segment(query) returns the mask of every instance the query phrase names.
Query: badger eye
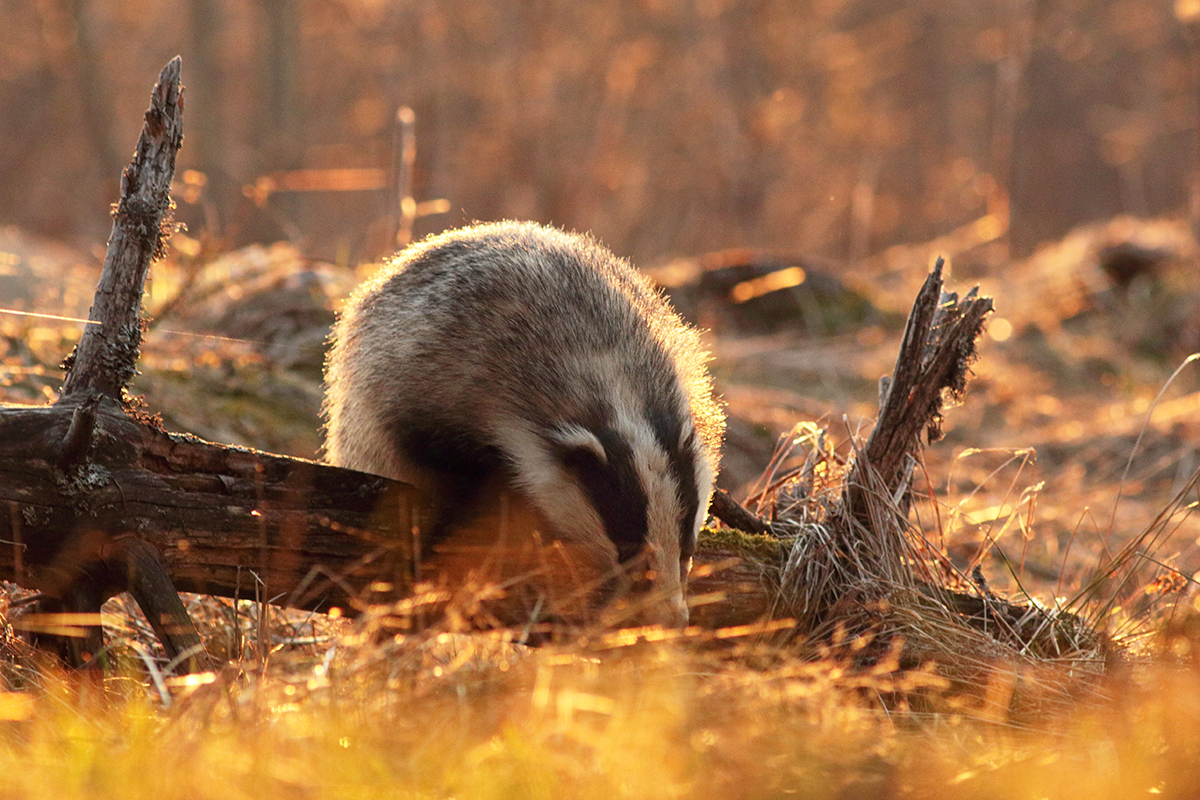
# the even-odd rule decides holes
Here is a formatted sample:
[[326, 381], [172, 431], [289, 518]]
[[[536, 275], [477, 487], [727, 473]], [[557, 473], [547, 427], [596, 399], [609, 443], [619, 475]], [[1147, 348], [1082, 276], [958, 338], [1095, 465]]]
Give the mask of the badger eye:
[[596, 476], [603, 474], [605, 462], [591, 447], [569, 447], [560, 452], [559, 456], [562, 466], [585, 485], [591, 480], [595, 480]]
[[603, 445], [594, 433], [582, 426], [570, 425], [553, 430], [547, 434], [548, 441], [554, 444], [565, 467], [572, 468], [580, 466], [590, 467], [607, 463], [608, 457]]

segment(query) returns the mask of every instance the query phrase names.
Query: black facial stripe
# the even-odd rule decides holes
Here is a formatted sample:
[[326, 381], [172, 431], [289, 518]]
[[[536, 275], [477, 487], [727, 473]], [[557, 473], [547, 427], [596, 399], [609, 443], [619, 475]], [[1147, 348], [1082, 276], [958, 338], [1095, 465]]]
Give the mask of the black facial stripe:
[[681, 443], [683, 424], [680, 418], [661, 409], [648, 407], [645, 411], [656, 439], [667, 455], [669, 472], [674, 480], [682, 513], [680, 521], [680, 554], [681, 562], [691, 558], [696, 546], [696, 532], [693, 526], [699, 507], [699, 498], [696, 489], [698, 479], [695, 455], [695, 432], [690, 433], [687, 440]]
[[609, 428], [592, 429], [607, 455], [606, 463], [597, 458], [596, 454], [586, 448], [569, 448], [560, 453], [564, 466], [575, 476], [586, 495], [601, 518], [605, 531], [616, 547], [619, 560], [623, 563], [635, 558], [644, 551], [648, 535], [647, 511], [648, 501], [635, 466], [631, 447]]

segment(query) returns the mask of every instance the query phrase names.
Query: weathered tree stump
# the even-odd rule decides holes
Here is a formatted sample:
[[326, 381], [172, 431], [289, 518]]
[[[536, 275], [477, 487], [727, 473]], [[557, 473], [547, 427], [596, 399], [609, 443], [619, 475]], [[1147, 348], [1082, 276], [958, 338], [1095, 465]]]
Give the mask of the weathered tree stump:
[[[53, 454], [56, 483], [81, 501], [80, 512], [89, 505], [80, 489], [100, 479], [89, 452], [97, 445], [97, 422], [102, 405], [118, 403], [134, 371], [141, 337], [140, 298], [149, 264], [161, 249], [163, 227], [170, 224], [170, 185], [182, 137], [180, 65], [178, 57], [165, 67], [153, 92], [133, 161], [126, 168], [103, 273], [87, 325], [75, 352], [67, 361], [69, 371], [59, 401], [41, 418], [46, 421], [70, 421], [56, 442], [44, 442], [43, 457]], [[206, 662], [203, 645], [173, 586], [159, 552], [124, 531], [99, 534], [75, 515], [58, 528], [61, 546], [38, 530], [36, 506], [10, 501], [15, 578], [37, 575], [33, 582], [47, 594], [42, 606], [93, 617], [84, 636], [59, 643], [75, 664], [90, 661], [103, 644], [97, 619], [102, 601], [110, 594], [128, 590], [134, 595], [170, 656], [194, 667]], [[41, 499], [51, 493], [30, 489], [26, 496]], [[22, 417], [17, 411], [3, 420], [6, 425]]]

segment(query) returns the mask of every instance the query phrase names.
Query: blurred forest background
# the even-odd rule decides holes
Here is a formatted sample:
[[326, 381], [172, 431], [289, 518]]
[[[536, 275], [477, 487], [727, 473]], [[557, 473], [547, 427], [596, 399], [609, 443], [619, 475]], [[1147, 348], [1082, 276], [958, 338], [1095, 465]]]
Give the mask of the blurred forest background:
[[[1200, 62], [1194, 25], [1200, 10], [1197, 0], [669, 0], [592, 0], [580, 4], [515, 0], [296, 0], [133, 0], [2, 0], [0, 12], [0, 222], [61, 240], [103, 242], [109, 224], [100, 211], [117, 198], [117, 176], [128, 158], [154, 74], [175, 53], [184, 55], [187, 136], [179, 172], [191, 181], [178, 215], [191, 232], [227, 247], [290, 238], [311, 256], [344, 263], [376, 258], [388, 250], [396, 108], [412, 107], [419, 149], [413, 183], [416, 199], [445, 198], [450, 211], [419, 219], [415, 235], [477, 219], [529, 218], [594, 232], [614, 250], [641, 263], [732, 247], [796, 250], [852, 265], [897, 243], [928, 240], [974, 223], [979, 247], [958, 256], [957, 268], [994, 266], [1084, 222], [1119, 214], [1154, 215], [1186, 209], [1195, 173]], [[342, 171], [293, 175], [292, 188], [342, 187], [343, 191], [278, 191], [280, 174], [303, 169]]]

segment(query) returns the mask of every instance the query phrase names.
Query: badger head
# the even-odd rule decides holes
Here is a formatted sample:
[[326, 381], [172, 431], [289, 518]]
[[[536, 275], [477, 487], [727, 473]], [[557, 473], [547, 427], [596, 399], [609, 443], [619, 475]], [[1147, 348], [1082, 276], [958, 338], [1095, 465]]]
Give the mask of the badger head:
[[617, 415], [600, 425], [559, 424], [534, 436], [508, 436], [513, 459], [516, 488], [530, 498], [560, 538], [581, 549], [594, 564], [605, 566], [616, 576], [598, 596], [621, 597], [633, 610], [622, 622], [679, 626], [687, 625], [686, 584], [699, 529], [704, 522], [715, 476], [713, 467], [688, 418], [650, 420]]

